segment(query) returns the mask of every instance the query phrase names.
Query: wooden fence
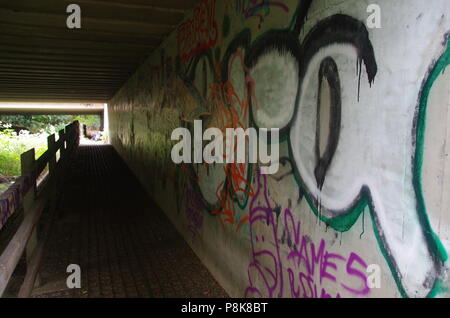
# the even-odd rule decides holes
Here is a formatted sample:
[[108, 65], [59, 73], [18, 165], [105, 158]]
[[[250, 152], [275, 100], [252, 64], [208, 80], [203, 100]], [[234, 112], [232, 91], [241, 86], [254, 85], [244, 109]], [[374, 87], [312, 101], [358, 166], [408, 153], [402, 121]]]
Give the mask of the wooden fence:
[[[13, 185], [4, 193], [0, 197], [0, 228], [4, 226], [10, 216], [15, 213], [23, 212], [23, 220], [6, 247], [0, 256], [0, 296], [2, 296], [21, 257], [25, 252], [27, 264], [27, 272], [19, 292], [19, 297], [29, 297], [38, 276], [38, 271], [43, 255], [44, 247], [47, 240], [50, 224], [41, 232], [38, 240], [37, 226], [44, 209], [50, 206], [57, 196], [57, 181], [67, 164], [68, 160], [79, 146], [80, 126], [78, 122], [74, 122], [58, 132], [58, 141], [55, 134], [48, 137], [48, 150], [36, 161], [34, 148], [21, 155], [21, 175]], [[59, 161], [57, 155], [59, 150]]]

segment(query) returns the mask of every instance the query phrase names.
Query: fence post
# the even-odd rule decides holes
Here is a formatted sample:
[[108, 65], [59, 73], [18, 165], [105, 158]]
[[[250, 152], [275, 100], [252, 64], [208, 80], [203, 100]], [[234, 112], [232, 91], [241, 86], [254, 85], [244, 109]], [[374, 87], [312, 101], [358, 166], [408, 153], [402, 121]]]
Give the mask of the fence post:
[[[23, 205], [24, 215], [30, 213], [34, 205], [36, 197], [36, 176], [34, 172], [35, 162], [35, 150], [34, 148], [26, 152], [21, 155], [21, 172], [22, 176], [28, 176], [30, 184], [30, 188], [25, 195], [23, 201]], [[37, 226], [33, 230], [26, 247], [26, 260], [29, 265], [33, 252], [36, 247], [38, 243]], [[39, 281], [39, 276], [36, 280], [37, 284]]]
[[47, 139], [48, 145], [48, 151], [51, 156], [49, 156], [49, 162], [48, 164], [49, 168], [49, 172], [48, 179], [50, 184], [48, 189], [49, 195], [50, 211], [53, 212], [56, 207], [56, 197], [57, 187], [56, 183], [57, 175], [56, 177], [57, 169], [57, 160], [56, 155], [58, 148], [57, 146], [55, 134], [51, 134]]
[[60, 147], [60, 160], [65, 158], [66, 152], [66, 143], [65, 145], [66, 139], [66, 133], [64, 129], [63, 129], [61, 130], [60, 130], [58, 134], [59, 134], [59, 140], [61, 144]]
[[76, 139], [75, 144], [75, 148], [78, 148], [80, 143], [80, 137], [81, 131], [80, 122], [76, 121], [75, 124], [75, 137]]
[[[33, 172], [35, 161], [35, 152], [34, 148], [28, 151], [21, 154], [21, 175], [23, 176], [27, 176], [33, 179]], [[31, 180], [33, 188], [35, 189], [36, 188], [35, 181]]]
[[[56, 211], [57, 198], [57, 182], [61, 170], [56, 155], [59, 148], [60, 154], [60, 159], [67, 159], [77, 147], [80, 127], [78, 122], [75, 122], [59, 132], [59, 139], [57, 143], [55, 133], [47, 138], [48, 145], [45, 160], [48, 164], [49, 170], [48, 180], [45, 184], [45, 192], [38, 193], [37, 182], [38, 175], [37, 171], [42, 168], [42, 159], [39, 160], [39, 167], [36, 166], [35, 153], [34, 149], [29, 150], [21, 155], [21, 175], [26, 183], [26, 188], [21, 199], [24, 215], [24, 219], [19, 228], [8, 245], [6, 249], [0, 256], [0, 297], [1, 297], [22, 255], [26, 256], [27, 272], [24, 281], [20, 289], [18, 297], [29, 297], [33, 288], [40, 284], [40, 278], [38, 272], [40, 263], [43, 256], [45, 243], [48, 241], [48, 234], [54, 220], [54, 216], [52, 211]], [[39, 229], [39, 220], [45, 208], [50, 208], [50, 220], [43, 229]]]
[[57, 148], [56, 147], [56, 141], [55, 134], [51, 134], [47, 139], [48, 147], [48, 152], [52, 154], [49, 158], [49, 164], [48, 162], [49, 168], [49, 179], [53, 179], [55, 172], [57, 162], [56, 157]]

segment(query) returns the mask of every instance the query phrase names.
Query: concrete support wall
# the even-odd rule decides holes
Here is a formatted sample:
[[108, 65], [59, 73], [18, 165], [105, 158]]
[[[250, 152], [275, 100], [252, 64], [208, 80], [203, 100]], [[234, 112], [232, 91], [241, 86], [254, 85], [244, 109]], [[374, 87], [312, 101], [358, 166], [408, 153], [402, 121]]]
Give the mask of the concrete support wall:
[[[381, 28], [374, 28], [378, 11], [365, 0], [254, 0], [202, 0], [197, 7], [124, 86], [110, 103], [111, 142], [202, 260], [232, 297], [448, 297], [447, 252], [450, 247], [450, 117], [449, 62], [450, 2], [446, 0], [378, 0]], [[173, 165], [170, 155], [172, 147], [171, 132], [178, 127], [192, 128], [195, 119], [203, 119], [203, 127], [280, 128], [280, 169], [275, 175], [261, 175], [258, 164], [205, 165], [201, 164]]]

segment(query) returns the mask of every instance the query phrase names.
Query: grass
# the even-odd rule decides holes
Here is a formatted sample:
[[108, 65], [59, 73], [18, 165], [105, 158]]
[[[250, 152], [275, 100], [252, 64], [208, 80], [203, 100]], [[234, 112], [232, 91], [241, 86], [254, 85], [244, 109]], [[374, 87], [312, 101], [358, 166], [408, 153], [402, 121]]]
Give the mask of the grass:
[[35, 147], [35, 156], [37, 160], [47, 149], [47, 133], [30, 134], [28, 131], [22, 131], [18, 134], [13, 130], [9, 129], [0, 130], [0, 173], [6, 177], [17, 176], [21, 175], [20, 158], [21, 154]]
[[7, 190], [8, 189], [8, 185], [4, 184], [0, 184], [0, 194], [1, 194]]

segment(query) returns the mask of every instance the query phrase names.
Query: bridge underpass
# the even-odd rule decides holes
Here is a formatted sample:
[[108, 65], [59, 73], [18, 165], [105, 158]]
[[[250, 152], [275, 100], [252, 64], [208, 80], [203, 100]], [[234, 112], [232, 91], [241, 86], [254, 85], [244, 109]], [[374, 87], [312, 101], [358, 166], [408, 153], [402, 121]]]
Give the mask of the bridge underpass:
[[[433, 0], [433, 6], [422, 0], [395, 1], [327, 0], [234, 1], [207, 0], [79, 0], [81, 29], [67, 27], [69, 0], [0, 1], [0, 102], [107, 104], [111, 146], [79, 148], [74, 138], [78, 128], [75, 122], [48, 139], [49, 149], [42, 159], [35, 160], [33, 151], [22, 156], [23, 175], [0, 207], [3, 220], [15, 220], [9, 212], [21, 202], [24, 211], [19, 230], [0, 242], [7, 245], [0, 257], [0, 291], [13, 275], [8, 292], [22, 296], [51, 297], [144, 296], [213, 296], [288, 298], [450, 297], [450, 141], [450, 71], [450, 1]], [[220, 146], [201, 149], [208, 137], [220, 140], [228, 128], [248, 133], [259, 147], [274, 147], [272, 160], [225, 161]], [[63, 286], [68, 264], [81, 265], [81, 289], [68, 290]], [[204, 137], [202, 142], [183, 143], [183, 159], [174, 152], [175, 135]], [[35, 190], [34, 182], [47, 164], [51, 180]], [[46, 193], [59, 201], [49, 200], [55, 219], [45, 214]], [[62, 163], [55, 164], [56, 152], [62, 153]], [[278, 168], [266, 175], [268, 163]], [[37, 219], [52, 227], [36, 227]], [[271, 129], [270, 139], [262, 134]]]
[[[37, 208], [43, 190], [38, 186], [30, 205], [22, 191], [24, 184], [20, 178], [8, 194], [1, 197], [2, 227], [0, 232], [1, 278], [3, 297], [158, 297], [226, 297], [226, 294], [158, 206], [154, 202], [111, 145], [79, 145], [67, 160], [63, 169], [58, 172], [57, 191], [44, 187], [51, 194], [43, 208]], [[173, 30], [196, 1], [79, 1], [83, 14], [83, 29], [70, 31], [66, 26], [66, 8], [72, 1], [41, 0], [36, 2], [18, 0], [14, 4], [0, 1], [0, 115], [99, 115], [103, 126], [107, 129], [108, 116], [107, 103], [145, 58]], [[69, 289], [67, 267], [74, 263], [81, 268], [81, 288]], [[29, 215], [37, 209], [43, 214], [33, 225], [34, 231], [22, 231]], [[24, 250], [19, 260], [14, 246], [23, 246]], [[33, 168], [42, 164], [34, 160]], [[24, 173], [23, 178], [36, 177]], [[65, 136], [63, 130], [58, 138]]]

